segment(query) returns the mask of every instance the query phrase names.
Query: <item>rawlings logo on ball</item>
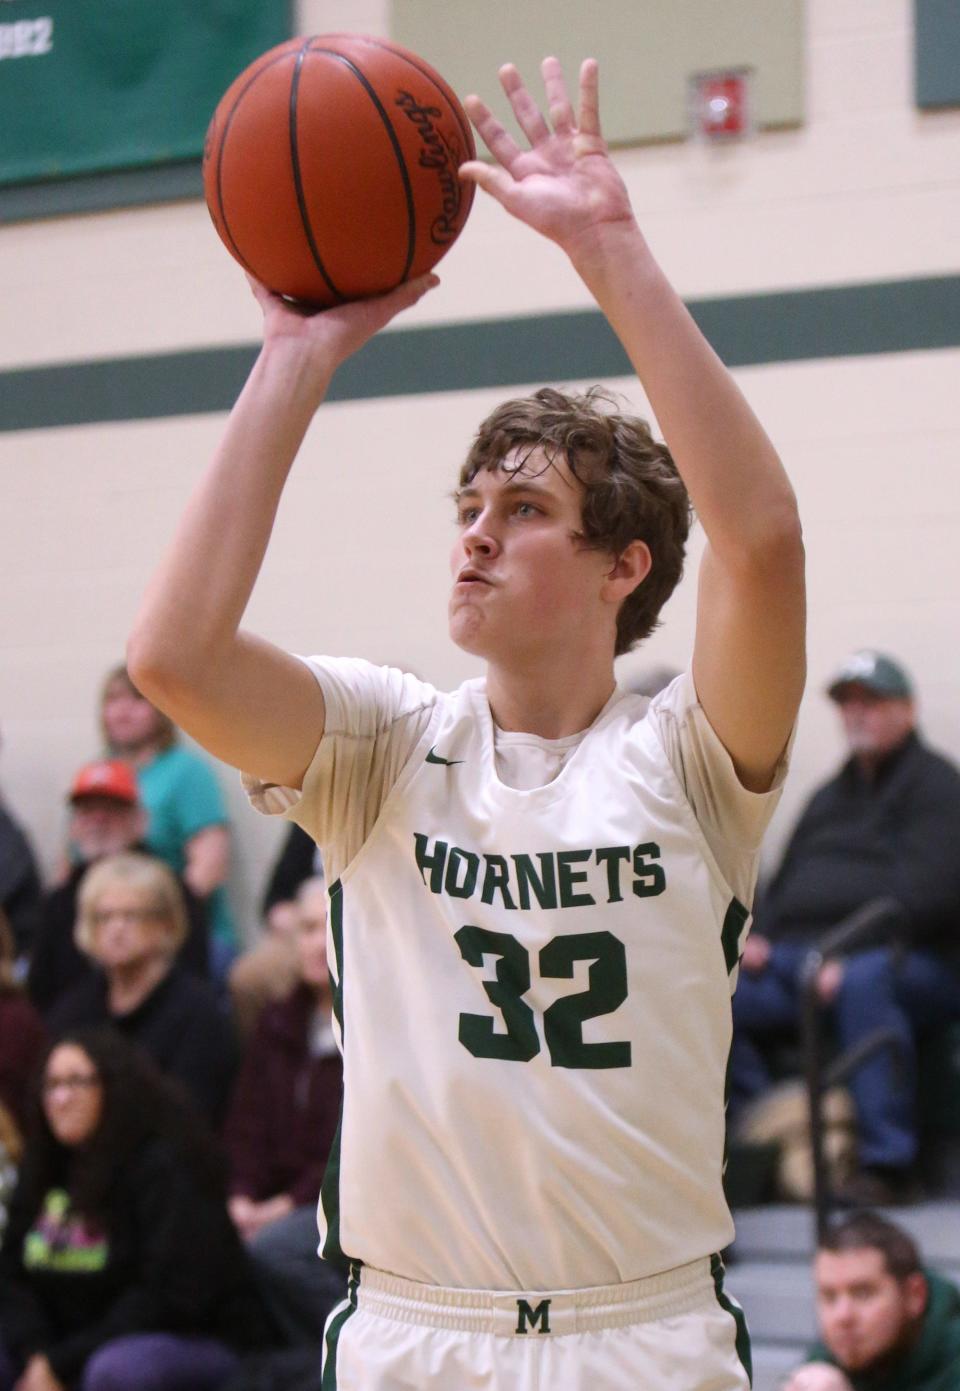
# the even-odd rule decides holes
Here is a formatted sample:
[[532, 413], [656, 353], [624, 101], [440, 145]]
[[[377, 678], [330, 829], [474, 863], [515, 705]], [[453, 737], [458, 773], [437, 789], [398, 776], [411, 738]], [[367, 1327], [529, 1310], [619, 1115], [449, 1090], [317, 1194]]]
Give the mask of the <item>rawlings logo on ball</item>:
[[400, 90], [395, 103], [417, 127], [424, 145], [418, 160], [420, 167], [437, 170], [443, 202], [443, 210], [431, 224], [431, 238], [436, 245], [447, 245], [458, 236], [462, 197], [462, 191], [457, 172], [462, 161], [462, 154], [456, 142], [449, 142], [433, 122], [444, 114], [439, 107], [421, 105], [410, 92]]
[[388, 40], [353, 33], [293, 38], [264, 53], [236, 77], [219, 102], [208, 131], [203, 162], [204, 191], [216, 231], [236, 260], [271, 291], [316, 308], [381, 294], [431, 271], [461, 234], [472, 204], [475, 184], [459, 182], [459, 166], [476, 153], [469, 122], [454, 92], [426, 60]]

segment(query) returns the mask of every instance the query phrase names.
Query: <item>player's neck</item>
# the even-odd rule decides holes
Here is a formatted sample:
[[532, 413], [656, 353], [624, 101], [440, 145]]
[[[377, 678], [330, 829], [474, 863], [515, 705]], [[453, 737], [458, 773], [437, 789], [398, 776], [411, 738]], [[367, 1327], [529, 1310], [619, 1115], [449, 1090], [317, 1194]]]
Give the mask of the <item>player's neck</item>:
[[613, 693], [615, 681], [612, 663], [595, 669], [566, 669], [507, 672], [492, 663], [487, 669], [487, 696], [495, 722], [502, 730], [530, 733], [549, 739], [563, 738], [586, 729], [598, 715]]

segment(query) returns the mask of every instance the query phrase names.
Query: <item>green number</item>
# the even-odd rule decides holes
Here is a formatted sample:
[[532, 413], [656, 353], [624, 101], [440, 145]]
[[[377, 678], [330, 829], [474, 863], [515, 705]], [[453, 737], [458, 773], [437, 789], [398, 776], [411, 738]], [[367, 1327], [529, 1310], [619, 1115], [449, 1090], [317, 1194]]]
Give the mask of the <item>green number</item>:
[[[540, 951], [539, 961], [541, 977], [572, 980], [576, 961], [590, 961], [588, 990], [558, 999], [544, 1011], [544, 1032], [553, 1067], [605, 1069], [631, 1066], [632, 1054], [630, 1042], [586, 1042], [583, 1038], [583, 1022], [613, 1012], [627, 999], [628, 989], [625, 948], [622, 942], [607, 931], [557, 936]], [[481, 982], [490, 1001], [501, 1013], [507, 1032], [495, 1032], [495, 1020], [490, 1016], [461, 1013], [459, 1020], [459, 1040], [474, 1056], [527, 1062], [539, 1053], [540, 1045], [532, 1009], [521, 998], [532, 986], [528, 951], [511, 935], [469, 925], [460, 928], [454, 936], [462, 957], [471, 966], [482, 968], [485, 954], [497, 957], [496, 979]]]
[[628, 991], [625, 948], [622, 942], [607, 931], [564, 935], [554, 939], [540, 951], [540, 972], [543, 977], [572, 979], [574, 962], [590, 960], [589, 988], [584, 992], [558, 999], [544, 1011], [544, 1033], [553, 1066], [570, 1068], [601, 1069], [628, 1067], [631, 1063], [631, 1044], [627, 1042], [585, 1042], [582, 1033], [583, 1021], [614, 1012], [626, 999]]
[[474, 1056], [514, 1061], [528, 1061], [538, 1053], [540, 1048], [532, 1009], [520, 998], [530, 989], [531, 981], [528, 952], [512, 935], [468, 925], [457, 930], [455, 938], [463, 958], [470, 966], [482, 967], [484, 955], [496, 955], [496, 980], [484, 980], [482, 984], [490, 1001], [501, 1013], [506, 1029], [505, 1033], [495, 1031], [495, 1020], [489, 1016], [461, 1013], [459, 1021], [459, 1040]]

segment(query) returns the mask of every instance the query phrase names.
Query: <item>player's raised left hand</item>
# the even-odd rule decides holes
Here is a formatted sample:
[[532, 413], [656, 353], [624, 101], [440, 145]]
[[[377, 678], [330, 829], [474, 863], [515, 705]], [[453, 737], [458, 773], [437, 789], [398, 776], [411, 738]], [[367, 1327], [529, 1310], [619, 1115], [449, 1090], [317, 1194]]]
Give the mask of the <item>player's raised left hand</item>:
[[636, 227], [625, 184], [610, 158], [599, 122], [598, 65], [594, 59], [586, 59], [580, 68], [579, 111], [574, 112], [559, 60], [548, 56], [541, 65], [550, 117], [544, 116], [512, 63], [500, 69], [499, 78], [520, 126], [529, 141], [530, 149], [522, 150], [481, 99], [472, 95], [464, 101], [465, 108], [496, 164], [473, 161], [461, 165], [461, 177], [473, 180], [515, 217], [562, 246], [571, 256], [610, 226]]

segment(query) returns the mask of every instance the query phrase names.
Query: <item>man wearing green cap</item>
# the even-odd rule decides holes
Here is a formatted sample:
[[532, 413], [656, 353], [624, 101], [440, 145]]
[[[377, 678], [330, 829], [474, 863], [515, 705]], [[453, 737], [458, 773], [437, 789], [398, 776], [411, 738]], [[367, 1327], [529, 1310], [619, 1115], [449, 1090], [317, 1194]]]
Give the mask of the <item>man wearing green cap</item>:
[[832, 1009], [841, 1047], [853, 1044], [880, 1026], [893, 1030], [902, 1044], [898, 1060], [889, 1048], [877, 1051], [854, 1074], [850, 1082], [858, 1117], [861, 1170], [848, 1196], [874, 1204], [905, 1197], [917, 1148], [915, 1119], [915, 1034], [921, 1028], [940, 1028], [960, 1013], [960, 773], [952, 763], [926, 746], [918, 735], [912, 681], [899, 663], [882, 653], [866, 649], [850, 656], [827, 686], [827, 695], [837, 705], [850, 755], [838, 773], [812, 796], [790, 840], [782, 864], [756, 905], [754, 931], [746, 946], [735, 1000], [731, 1080], [733, 1109], [760, 1094], [771, 1082], [762, 1051], [765, 1038], [797, 1025], [799, 1008], [798, 975], [806, 952], [824, 932], [873, 899], [892, 897], [904, 908], [904, 951], [898, 955], [882, 945], [823, 965], [819, 982], [821, 1000]]

